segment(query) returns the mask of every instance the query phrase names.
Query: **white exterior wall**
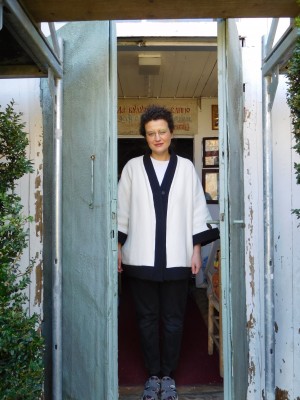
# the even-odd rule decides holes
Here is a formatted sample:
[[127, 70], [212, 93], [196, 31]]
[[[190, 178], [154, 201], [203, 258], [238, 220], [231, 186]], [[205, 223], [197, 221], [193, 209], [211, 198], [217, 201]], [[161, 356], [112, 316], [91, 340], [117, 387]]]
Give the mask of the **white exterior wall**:
[[21, 197], [24, 206], [23, 211], [25, 215], [31, 215], [35, 222], [28, 224], [29, 234], [29, 246], [24, 252], [21, 264], [24, 269], [29, 265], [29, 260], [34, 258], [35, 266], [31, 278], [31, 282], [28, 293], [29, 301], [28, 307], [30, 315], [34, 312], [38, 313], [42, 319], [43, 277], [43, 260], [42, 256], [43, 246], [43, 220], [42, 216], [43, 210], [42, 206], [43, 200], [43, 143], [42, 114], [40, 104], [40, 92], [39, 79], [19, 79], [13, 80], [10, 79], [6, 80], [0, 80], [0, 98], [1, 110], [3, 111], [8, 103], [13, 99], [15, 103], [14, 107], [15, 111], [23, 113], [22, 122], [26, 122], [25, 131], [29, 133], [29, 139], [28, 158], [32, 160], [33, 164], [34, 172], [21, 178], [18, 185], [17, 190]]
[[291, 126], [289, 109], [286, 103], [286, 90], [285, 79], [281, 76], [279, 82], [272, 111], [273, 137], [273, 181], [274, 195], [273, 199], [274, 205], [274, 265], [275, 307], [275, 385], [278, 396], [288, 396], [292, 400], [300, 397], [300, 379], [299, 375], [300, 359], [300, 338], [299, 334], [300, 322], [299, 303], [300, 305], [300, 233], [299, 220], [290, 212], [294, 208], [300, 208], [300, 186], [296, 184], [294, 165], [295, 161], [300, 162], [300, 158], [293, 149], [293, 136], [291, 132]]
[[[273, 143], [273, 174], [274, 238], [275, 341], [275, 376], [276, 398], [289, 399], [299, 398], [300, 393], [299, 376], [300, 358], [299, 327], [300, 323], [299, 300], [300, 231], [299, 222], [291, 213], [291, 208], [299, 208], [300, 188], [296, 183], [293, 164], [299, 157], [292, 148], [293, 144], [289, 111], [286, 101], [286, 88], [284, 77], [281, 76], [272, 111]], [[241, 20], [239, 26], [241, 34], [246, 36], [245, 45], [242, 51], [245, 89], [244, 157], [245, 213], [245, 250], [246, 292], [249, 347], [248, 389], [247, 400], [255, 400], [264, 398], [265, 373], [264, 356], [265, 348], [264, 325], [264, 230], [263, 197], [263, 159], [261, 69], [261, 37], [268, 32], [268, 20], [255, 20], [256, 30], [247, 30], [250, 21]], [[250, 23], [253, 29], [253, 19]]]

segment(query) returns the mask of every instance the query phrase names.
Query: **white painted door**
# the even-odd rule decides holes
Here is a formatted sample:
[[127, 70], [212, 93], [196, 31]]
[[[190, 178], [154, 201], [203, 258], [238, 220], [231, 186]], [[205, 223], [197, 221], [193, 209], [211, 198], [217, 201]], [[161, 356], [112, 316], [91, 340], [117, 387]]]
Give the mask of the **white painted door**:
[[118, 399], [117, 348], [117, 280], [116, 257], [116, 189], [117, 178], [116, 145], [116, 44], [113, 23], [103, 22], [83, 22], [67, 24], [59, 32], [64, 41], [63, 144], [63, 327], [62, 333], [63, 347], [63, 398], [83, 400]]
[[221, 244], [222, 285], [223, 325], [224, 385], [224, 400], [246, 400], [247, 386], [247, 372], [248, 368], [247, 355], [246, 316], [245, 283], [244, 242], [244, 209], [243, 186], [243, 91], [242, 68], [240, 42], [235, 22], [234, 20], [223, 20], [218, 23], [218, 59], [219, 101], [220, 169], [220, 222]]

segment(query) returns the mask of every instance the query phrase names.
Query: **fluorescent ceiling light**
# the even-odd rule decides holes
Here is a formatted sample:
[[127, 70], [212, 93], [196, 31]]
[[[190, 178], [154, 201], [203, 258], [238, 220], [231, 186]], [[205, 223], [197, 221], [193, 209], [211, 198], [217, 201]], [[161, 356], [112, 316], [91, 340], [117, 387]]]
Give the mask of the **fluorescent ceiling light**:
[[143, 54], [139, 54], [138, 57], [139, 73], [143, 75], [158, 75], [159, 73], [160, 68], [161, 64], [161, 57], [158, 53], [158, 55]]

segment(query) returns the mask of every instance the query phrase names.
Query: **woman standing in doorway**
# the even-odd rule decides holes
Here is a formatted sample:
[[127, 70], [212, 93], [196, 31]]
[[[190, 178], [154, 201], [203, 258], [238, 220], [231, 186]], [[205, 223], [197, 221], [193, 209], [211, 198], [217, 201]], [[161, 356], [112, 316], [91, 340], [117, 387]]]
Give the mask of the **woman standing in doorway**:
[[[174, 378], [174, 374], [179, 357], [190, 274], [197, 274], [201, 266], [201, 246], [217, 239], [219, 235], [217, 227], [213, 229], [206, 223], [211, 219], [201, 184], [192, 163], [187, 159], [177, 156], [170, 148], [174, 125], [172, 113], [164, 107], [150, 105], [142, 115], [140, 123], [140, 134], [145, 137], [150, 151], [144, 156], [133, 158], [125, 165], [120, 179], [118, 193], [118, 239], [119, 243], [118, 272], [124, 271], [129, 277], [138, 320], [142, 349], [149, 376], [145, 384], [142, 400], [174, 400], [178, 399]], [[160, 319], [162, 323], [162, 352], [160, 348]]]

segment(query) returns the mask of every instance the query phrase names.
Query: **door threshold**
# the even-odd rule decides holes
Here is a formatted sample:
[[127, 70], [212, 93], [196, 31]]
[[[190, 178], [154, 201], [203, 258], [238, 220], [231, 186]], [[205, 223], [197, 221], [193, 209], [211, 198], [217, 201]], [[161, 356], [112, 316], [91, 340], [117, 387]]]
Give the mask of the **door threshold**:
[[[206, 385], [193, 386], [189, 385], [190, 386], [177, 386], [177, 389], [180, 400], [224, 400], [223, 390], [223, 386], [221, 385], [214, 386]], [[142, 391], [143, 391], [143, 386], [119, 386], [119, 400], [140, 400]]]

